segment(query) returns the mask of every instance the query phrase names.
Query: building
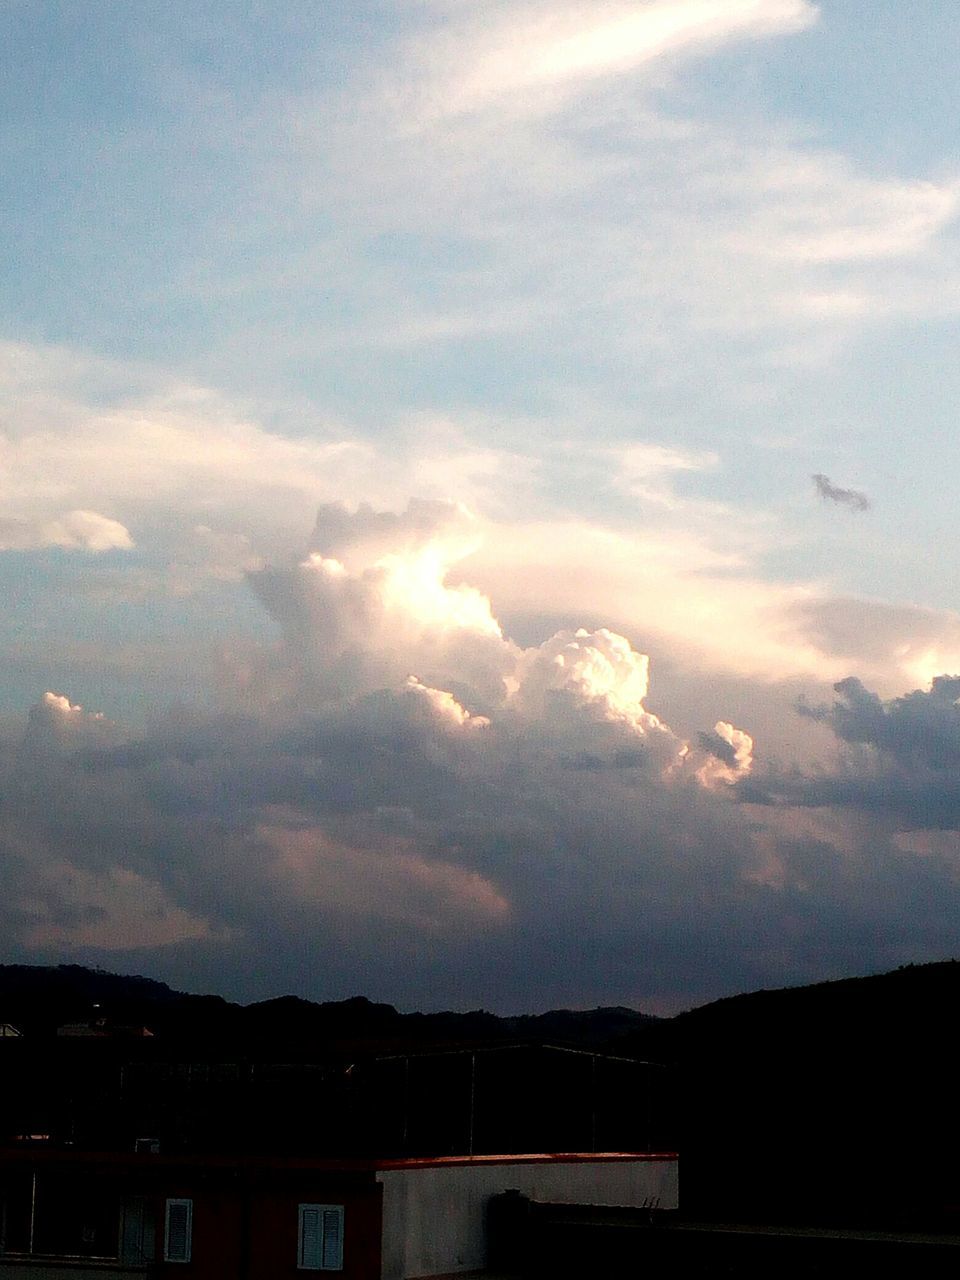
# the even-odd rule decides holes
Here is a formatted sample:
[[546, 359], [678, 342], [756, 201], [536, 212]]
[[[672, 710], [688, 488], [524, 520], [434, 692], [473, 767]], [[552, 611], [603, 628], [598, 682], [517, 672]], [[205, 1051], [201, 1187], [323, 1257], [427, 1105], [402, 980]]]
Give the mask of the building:
[[2, 1042], [3, 1087], [0, 1091], [0, 1145], [23, 1134], [48, 1134], [55, 1145], [96, 1150], [130, 1151], [144, 1135], [159, 1141], [163, 1154], [219, 1154], [369, 1158], [566, 1151], [659, 1151], [676, 1149], [675, 1107], [669, 1070], [654, 1064], [556, 1045], [528, 1044], [483, 1045], [383, 1054], [358, 1046], [265, 1044], [213, 1046], [153, 1037], [86, 1034], [11, 1038]]
[[509, 1190], [536, 1202], [658, 1209], [677, 1208], [677, 1159], [672, 1153], [609, 1153], [450, 1157], [380, 1160], [350, 1160], [238, 1156], [93, 1153], [23, 1143], [0, 1152], [0, 1280], [67, 1280], [72, 1276], [98, 1280], [180, 1275], [205, 1280], [268, 1280], [305, 1271], [334, 1271], [348, 1280], [402, 1280], [477, 1272], [488, 1262], [487, 1215], [491, 1201]]

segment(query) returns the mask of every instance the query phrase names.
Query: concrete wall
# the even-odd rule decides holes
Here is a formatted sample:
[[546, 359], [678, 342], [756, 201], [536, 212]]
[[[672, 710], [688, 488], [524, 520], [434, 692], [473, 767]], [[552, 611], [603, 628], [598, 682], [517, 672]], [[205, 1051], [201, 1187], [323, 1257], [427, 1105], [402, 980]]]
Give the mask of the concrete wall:
[[514, 1188], [532, 1199], [563, 1203], [676, 1209], [678, 1188], [676, 1160], [639, 1160], [484, 1163], [384, 1170], [377, 1175], [383, 1186], [382, 1280], [406, 1280], [480, 1269], [486, 1264], [486, 1205], [492, 1196]]

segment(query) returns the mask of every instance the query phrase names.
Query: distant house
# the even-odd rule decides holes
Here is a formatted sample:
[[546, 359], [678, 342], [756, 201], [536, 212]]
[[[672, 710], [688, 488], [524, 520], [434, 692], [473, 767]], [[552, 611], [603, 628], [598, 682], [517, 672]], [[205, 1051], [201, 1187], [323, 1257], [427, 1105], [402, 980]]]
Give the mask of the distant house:
[[46, 1280], [51, 1274], [131, 1280], [135, 1277], [188, 1274], [199, 1280], [269, 1280], [298, 1271], [338, 1272], [347, 1280], [422, 1280], [479, 1270], [488, 1262], [487, 1217], [491, 1201], [509, 1190], [538, 1201], [642, 1209], [677, 1207], [677, 1160], [674, 1154], [642, 1153], [487, 1156], [384, 1160], [348, 1160], [236, 1156], [95, 1153], [22, 1147], [0, 1152], [0, 1220], [4, 1225], [0, 1267], [0, 1280], [8, 1267], [17, 1280]]
[[64, 1024], [57, 1027], [56, 1036], [63, 1038], [99, 1037], [105, 1038], [108, 1034], [104, 1025], [97, 1021], [85, 1021]]
[[63, 1038], [80, 1038], [135, 1039], [153, 1037], [154, 1033], [148, 1027], [137, 1025], [130, 1026], [111, 1023], [105, 1018], [99, 1017], [89, 1020], [64, 1024], [56, 1028], [56, 1036]]
[[22, 1032], [16, 1027], [9, 1023], [0, 1023], [0, 1038], [18, 1038], [22, 1036]]

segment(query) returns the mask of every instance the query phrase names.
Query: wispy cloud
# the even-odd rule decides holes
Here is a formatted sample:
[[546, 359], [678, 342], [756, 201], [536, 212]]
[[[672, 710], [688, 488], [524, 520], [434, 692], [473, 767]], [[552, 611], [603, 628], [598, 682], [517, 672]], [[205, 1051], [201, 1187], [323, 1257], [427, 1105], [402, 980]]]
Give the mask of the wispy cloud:
[[802, 30], [816, 20], [817, 9], [805, 0], [650, 0], [643, 4], [605, 1], [594, 5], [527, 3], [511, 5], [468, 5], [433, 37], [421, 43], [417, 51], [425, 69], [435, 77], [433, 82], [417, 89], [425, 102], [421, 123], [494, 106], [509, 113], [543, 110], [544, 103], [537, 95], [546, 91], [548, 106], [556, 107], [558, 94], [573, 93], [595, 79], [627, 73], [657, 59], [696, 54], [730, 41], [767, 37]]
[[316, 335], [321, 344], [470, 348], [499, 334], [522, 335], [549, 379], [551, 371], [609, 361], [629, 377], [659, 376], [664, 364], [718, 365], [716, 377], [735, 380], [738, 364], [828, 362], [853, 333], [904, 314], [951, 313], [960, 303], [960, 261], [951, 231], [960, 207], [960, 190], [951, 175], [906, 177], [871, 171], [851, 157], [799, 137], [792, 123], [772, 117], [720, 121], [688, 104], [675, 106], [663, 77], [675, 57], [709, 53], [721, 43], [788, 37], [818, 21], [818, 9], [802, 0], [677, 0], [645, 4], [440, 6], [437, 23], [396, 47], [396, 66], [350, 86], [344, 94], [291, 101], [287, 141], [292, 156], [274, 182], [279, 200], [292, 181], [300, 208], [333, 217], [339, 229], [342, 267], [322, 251], [322, 276], [329, 283], [346, 266], [354, 283], [351, 324]]

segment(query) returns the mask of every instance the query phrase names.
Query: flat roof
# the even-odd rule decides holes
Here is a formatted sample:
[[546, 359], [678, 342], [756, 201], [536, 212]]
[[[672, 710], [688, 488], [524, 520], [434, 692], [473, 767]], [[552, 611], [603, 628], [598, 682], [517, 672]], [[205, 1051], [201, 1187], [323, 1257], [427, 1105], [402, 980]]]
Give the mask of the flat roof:
[[580, 1152], [437, 1156], [433, 1157], [362, 1158], [260, 1155], [190, 1154], [164, 1153], [160, 1154], [89, 1150], [35, 1143], [25, 1143], [0, 1147], [0, 1164], [91, 1166], [124, 1169], [186, 1169], [261, 1170], [300, 1170], [317, 1173], [369, 1173], [476, 1165], [555, 1164], [677, 1161], [676, 1152]]
[[378, 1160], [374, 1166], [379, 1170], [445, 1167], [467, 1165], [490, 1165], [544, 1163], [595, 1163], [676, 1161], [678, 1157], [676, 1152], [607, 1152], [597, 1153], [568, 1152], [564, 1153], [532, 1153], [493, 1155], [473, 1155], [434, 1157], [414, 1157]]

